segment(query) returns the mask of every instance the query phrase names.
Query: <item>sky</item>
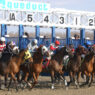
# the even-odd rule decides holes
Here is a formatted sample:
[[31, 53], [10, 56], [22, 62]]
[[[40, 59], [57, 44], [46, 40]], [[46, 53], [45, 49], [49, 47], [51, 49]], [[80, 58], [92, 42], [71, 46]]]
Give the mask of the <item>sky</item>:
[[95, 0], [26, 0], [28, 1], [41, 2], [45, 2], [50, 3], [51, 7], [54, 8], [64, 8], [70, 10], [75, 10], [84, 11], [88, 11], [95, 12]]

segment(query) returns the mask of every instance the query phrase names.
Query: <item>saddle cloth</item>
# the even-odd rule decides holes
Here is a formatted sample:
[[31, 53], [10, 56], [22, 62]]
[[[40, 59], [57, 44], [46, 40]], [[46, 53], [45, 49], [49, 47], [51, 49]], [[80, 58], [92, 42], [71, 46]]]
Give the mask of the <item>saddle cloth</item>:
[[45, 59], [43, 63], [42, 69], [43, 67], [43, 69], [48, 68], [48, 66], [50, 62], [50, 61], [51, 60]]

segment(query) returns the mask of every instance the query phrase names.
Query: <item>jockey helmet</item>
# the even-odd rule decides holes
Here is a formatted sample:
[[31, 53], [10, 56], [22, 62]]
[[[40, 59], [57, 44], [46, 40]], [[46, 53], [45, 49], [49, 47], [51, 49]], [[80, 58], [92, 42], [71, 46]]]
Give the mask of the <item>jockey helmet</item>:
[[13, 43], [14, 47], [16, 44], [14, 41]]
[[55, 42], [56, 45], [60, 45], [60, 43], [57, 39]]
[[5, 38], [5, 37], [1, 37], [0, 39], [3, 43], [4, 42], [6, 41]]
[[89, 41], [87, 41], [86, 43], [87, 45], [91, 45], [93, 44]]
[[11, 41], [9, 45], [13, 45], [11, 46], [15, 45], [15, 42]]
[[35, 44], [39, 43], [38, 42], [37, 39], [34, 39], [33, 42]]

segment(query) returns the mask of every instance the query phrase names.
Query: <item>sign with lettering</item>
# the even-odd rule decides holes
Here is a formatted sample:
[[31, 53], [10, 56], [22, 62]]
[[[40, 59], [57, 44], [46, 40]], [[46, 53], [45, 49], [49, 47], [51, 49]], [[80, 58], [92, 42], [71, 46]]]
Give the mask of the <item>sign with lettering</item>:
[[0, 0], [0, 9], [9, 10], [14, 10], [27, 11], [33, 11], [42, 12], [46, 12], [50, 10], [50, 4], [46, 3], [38, 3], [25, 1], [11, 0]]
[[39, 3], [31, 2], [16, 0], [0, 0], [0, 24], [4, 24], [17, 25], [21, 24], [23, 25], [27, 25], [36, 26], [36, 25], [48, 27], [53, 27], [51, 26], [66, 28], [66, 27], [77, 28], [95, 29], [95, 12], [86, 12], [69, 10], [65, 10], [56, 8], [53, 9], [52, 7], [50, 10], [50, 4], [46, 3]]

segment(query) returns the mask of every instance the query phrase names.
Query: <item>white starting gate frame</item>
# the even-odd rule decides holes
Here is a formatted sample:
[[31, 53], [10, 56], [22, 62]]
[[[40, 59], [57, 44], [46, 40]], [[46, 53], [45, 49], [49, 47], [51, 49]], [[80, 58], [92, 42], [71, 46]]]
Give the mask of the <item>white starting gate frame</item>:
[[[80, 28], [91, 29], [95, 29], [95, 12], [89, 12], [81, 11], [69, 10], [57, 8], [53, 9], [54, 8], [50, 8], [50, 4], [46, 3], [38, 3], [22, 1], [15, 0], [17, 1], [9, 0], [1, 0], [0, 3], [0, 24], [15, 25], [21, 25], [19, 24], [26, 25], [35, 26], [37, 25], [45, 27], [50, 27], [54, 26], [57, 27], [66, 28], [68, 27], [80, 29]], [[31, 6], [33, 7], [30, 7]]]

